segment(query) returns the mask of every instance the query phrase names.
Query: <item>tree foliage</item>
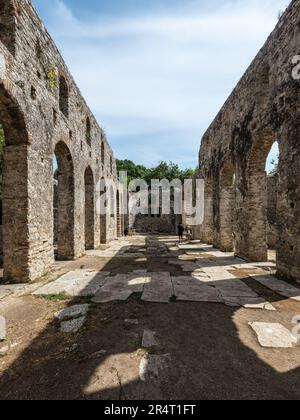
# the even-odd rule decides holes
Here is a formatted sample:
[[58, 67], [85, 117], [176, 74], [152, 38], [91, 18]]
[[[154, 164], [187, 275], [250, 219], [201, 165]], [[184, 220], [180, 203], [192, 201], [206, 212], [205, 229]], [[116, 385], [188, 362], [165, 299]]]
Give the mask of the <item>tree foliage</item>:
[[171, 181], [175, 179], [180, 179], [182, 182], [186, 179], [191, 179], [195, 173], [194, 169], [181, 170], [179, 166], [171, 161], [170, 163], [163, 161], [159, 162], [157, 166], [151, 168], [147, 168], [141, 165], [137, 165], [133, 162], [129, 160], [117, 160], [117, 166], [118, 172], [122, 171], [126, 171], [128, 176], [128, 182], [130, 182], [134, 179], [142, 179], [146, 181], [150, 185], [152, 180], [156, 179], [160, 180], [165, 179]]
[[276, 157], [276, 158], [272, 160], [271, 164], [271, 168], [268, 174], [268, 175], [272, 177], [273, 176], [274, 176], [278, 174], [279, 166], [279, 156]]

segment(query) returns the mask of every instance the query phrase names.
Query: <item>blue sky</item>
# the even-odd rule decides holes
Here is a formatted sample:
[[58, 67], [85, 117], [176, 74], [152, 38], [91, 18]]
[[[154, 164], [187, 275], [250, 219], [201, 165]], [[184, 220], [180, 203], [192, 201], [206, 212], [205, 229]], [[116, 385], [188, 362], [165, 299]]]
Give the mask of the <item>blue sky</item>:
[[[279, 13], [289, 4], [287, 0], [177, 0], [32, 0], [63, 55], [79, 87], [99, 122], [105, 129], [116, 156], [121, 159], [129, 158], [137, 163], [149, 166], [157, 164], [159, 160], [173, 161], [184, 167], [196, 167], [201, 137], [277, 22]], [[275, 147], [270, 160], [277, 152]]]

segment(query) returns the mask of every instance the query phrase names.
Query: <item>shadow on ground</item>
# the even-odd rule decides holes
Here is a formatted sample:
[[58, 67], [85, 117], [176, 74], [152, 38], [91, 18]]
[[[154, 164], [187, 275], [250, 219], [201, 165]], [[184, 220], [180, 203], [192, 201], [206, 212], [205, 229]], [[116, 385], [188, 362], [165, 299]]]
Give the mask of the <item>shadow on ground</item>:
[[[300, 349], [270, 350], [260, 348], [255, 337], [247, 326], [250, 321], [275, 321], [282, 316], [287, 321], [297, 306], [284, 309], [284, 299], [256, 284], [256, 290], [274, 304], [279, 304], [277, 312], [253, 311], [212, 303], [172, 302], [168, 304], [143, 303], [139, 294], [134, 294], [125, 302], [115, 302], [92, 306], [86, 325], [78, 334], [69, 336], [60, 332], [57, 324], [50, 320], [46, 327], [17, 358], [4, 369], [0, 379], [0, 399], [94, 399], [98, 400], [135, 399], [197, 400], [210, 399], [300, 399], [300, 369], [296, 368], [300, 361]], [[144, 329], [156, 331], [159, 343], [152, 354], [169, 355], [167, 365], [158, 372], [158, 377], [143, 382], [139, 377], [139, 366], [145, 351], [140, 348]], [[163, 256], [159, 266], [159, 256], [149, 253], [147, 265], [135, 267], [155, 271], [165, 271], [167, 257]], [[103, 271], [115, 271], [121, 263], [124, 272], [131, 271], [132, 262], [116, 257], [103, 267]], [[174, 276], [183, 275], [180, 269], [169, 265], [168, 269]], [[64, 303], [69, 306], [85, 300], [74, 299]], [[30, 296], [28, 300], [44, 299]], [[128, 320], [138, 320], [138, 324], [128, 322]], [[247, 280], [248, 287], [253, 283]]]

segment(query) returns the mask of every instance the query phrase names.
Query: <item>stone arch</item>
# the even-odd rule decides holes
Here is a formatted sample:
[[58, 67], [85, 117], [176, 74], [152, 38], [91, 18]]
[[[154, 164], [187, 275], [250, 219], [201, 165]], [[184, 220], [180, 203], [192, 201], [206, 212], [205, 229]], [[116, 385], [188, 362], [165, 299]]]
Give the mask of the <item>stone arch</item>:
[[64, 76], [60, 74], [59, 83], [59, 104], [60, 110], [64, 115], [67, 118], [69, 118], [69, 88], [66, 80]]
[[234, 224], [235, 194], [235, 188], [236, 174], [235, 167], [231, 159], [227, 159], [220, 172], [219, 183], [219, 222], [218, 243], [216, 244], [222, 251], [227, 252], [233, 251], [234, 247]]
[[74, 228], [75, 224], [74, 215], [75, 215], [74, 210], [75, 189], [74, 185], [74, 168], [72, 156], [70, 151], [66, 144], [62, 141], [61, 141], [56, 144], [54, 152], [57, 162], [57, 246], [56, 255], [58, 260], [69, 260], [75, 258], [75, 233]]
[[[106, 183], [104, 178], [102, 178], [100, 184], [101, 185], [100, 192], [100, 201], [101, 205], [100, 212], [100, 243], [102, 244], [106, 244], [107, 242], [107, 235], [108, 231], [107, 226], [107, 213], [106, 209], [104, 205], [104, 198], [107, 193]], [[106, 203], [107, 205], [107, 201], [106, 199]]]
[[90, 165], [86, 170], [84, 175], [85, 191], [85, 250], [94, 249], [95, 245], [95, 195], [94, 176]]
[[29, 137], [24, 116], [17, 102], [0, 81], [0, 123], [3, 128], [5, 141], [4, 158], [3, 189], [2, 202], [3, 212], [3, 223], [2, 227], [3, 233], [3, 256], [4, 276], [5, 280], [13, 282], [25, 282], [30, 280], [29, 263], [30, 242], [28, 226], [29, 214], [28, 168], [28, 153]]
[[239, 218], [239, 233], [236, 253], [240, 256], [251, 261], [268, 261], [267, 231], [267, 174], [265, 168], [268, 155], [273, 145], [278, 140], [272, 131], [268, 131], [255, 136], [249, 155], [248, 165], [247, 170], [245, 175], [246, 179], [246, 191], [243, 191], [244, 197], [238, 201], [244, 205]]
[[15, 55], [16, 39], [16, 33], [17, 23], [16, 19], [18, 14], [18, 11], [14, 2], [15, 1], [0, 0], [0, 40], [10, 52], [13, 55]]

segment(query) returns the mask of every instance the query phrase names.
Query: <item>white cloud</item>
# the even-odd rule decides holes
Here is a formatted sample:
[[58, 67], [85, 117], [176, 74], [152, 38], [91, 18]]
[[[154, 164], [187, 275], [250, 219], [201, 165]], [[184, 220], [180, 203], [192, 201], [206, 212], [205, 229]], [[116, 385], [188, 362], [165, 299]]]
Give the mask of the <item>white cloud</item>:
[[98, 119], [106, 128], [117, 155], [126, 158], [126, 147], [121, 143], [123, 139], [136, 149], [144, 150], [138, 141], [160, 135], [161, 140], [154, 152], [148, 142], [144, 144], [145, 156], [140, 155], [140, 161], [167, 159], [171, 148], [178, 148], [180, 162], [196, 162], [201, 136], [276, 23], [278, 13], [286, 4], [286, 0], [267, 0], [263, 3], [257, 0], [206, 1], [184, 2], [183, 6], [172, 11], [126, 17], [117, 17], [104, 20], [101, 16], [92, 16], [89, 21], [76, 18], [61, 0], [56, 0], [49, 16], [50, 31], [58, 42], [80, 88]]

